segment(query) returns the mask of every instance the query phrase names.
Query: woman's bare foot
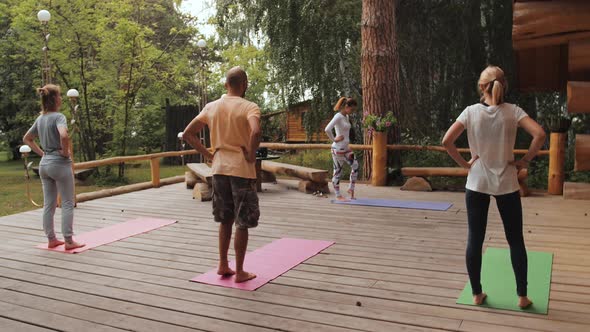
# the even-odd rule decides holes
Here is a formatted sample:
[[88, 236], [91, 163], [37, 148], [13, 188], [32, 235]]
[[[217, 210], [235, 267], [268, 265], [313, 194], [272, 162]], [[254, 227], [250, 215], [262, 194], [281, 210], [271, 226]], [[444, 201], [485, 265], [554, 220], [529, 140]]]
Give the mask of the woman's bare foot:
[[526, 296], [519, 296], [518, 305], [521, 309], [525, 309], [532, 305], [534, 303]]
[[350, 189], [348, 191], [349, 195], [350, 193], [350, 198], [351, 200], [355, 200], [356, 199], [354, 195], [354, 190]]
[[483, 292], [479, 294], [473, 296], [473, 302], [475, 305], [479, 305], [483, 304], [484, 301], [487, 296], [487, 294]]
[[244, 271], [241, 271], [236, 273], [235, 280], [236, 283], [240, 283], [256, 278], [256, 276], [255, 274]]
[[226, 276], [234, 275], [235, 273], [235, 271], [234, 271], [226, 264], [222, 266], [222, 264], [220, 264], [218, 268], [217, 274], [219, 275]]
[[66, 242], [65, 245], [65, 250], [70, 250], [83, 247], [85, 246], [85, 244], [76, 242], [77, 241], [74, 241], [70, 242]]
[[347, 199], [343, 196], [342, 195], [338, 195], [337, 197], [336, 195], [336, 199], [340, 201], [348, 201], [348, 199]]
[[54, 248], [58, 246], [63, 245], [64, 243], [63, 241], [56, 239], [52, 239], [54, 240], [49, 240], [48, 244], [48, 248]]

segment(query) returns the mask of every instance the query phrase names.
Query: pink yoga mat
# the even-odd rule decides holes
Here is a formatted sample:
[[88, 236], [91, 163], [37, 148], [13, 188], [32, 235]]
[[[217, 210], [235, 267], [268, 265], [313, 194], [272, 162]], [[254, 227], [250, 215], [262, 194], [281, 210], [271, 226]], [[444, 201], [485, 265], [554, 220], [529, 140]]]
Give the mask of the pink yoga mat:
[[[220, 286], [253, 291], [286, 272], [332, 245], [335, 242], [286, 238], [282, 238], [251, 252], [246, 254], [244, 269], [249, 272], [256, 274], [257, 278], [241, 283], [235, 283], [233, 276], [225, 277], [217, 274], [217, 268], [191, 279], [191, 281]], [[235, 262], [231, 261], [230, 268], [235, 269]]]
[[174, 220], [168, 220], [149, 218], [140, 218], [113, 225], [86, 233], [78, 235], [75, 235], [74, 239], [78, 242], [85, 243], [84, 247], [66, 251], [64, 245], [59, 246], [51, 249], [47, 248], [47, 244], [41, 244], [37, 246], [37, 248], [66, 253], [78, 253], [106, 244], [110, 243], [136, 235], [140, 234], [172, 224], [177, 222]]

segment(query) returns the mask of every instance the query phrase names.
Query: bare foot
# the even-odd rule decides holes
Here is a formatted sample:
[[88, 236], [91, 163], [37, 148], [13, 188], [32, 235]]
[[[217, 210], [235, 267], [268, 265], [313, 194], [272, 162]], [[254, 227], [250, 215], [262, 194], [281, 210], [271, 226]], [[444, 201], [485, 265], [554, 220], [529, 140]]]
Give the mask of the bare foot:
[[77, 241], [73, 241], [71, 242], [65, 243], [65, 250], [70, 250], [83, 247], [85, 246], [85, 244], [76, 242]]
[[351, 200], [355, 200], [356, 199], [354, 195], [354, 190], [349, 189], [348, 192], [351, 196], [350, 197]]
[[532, 305], [534, 303], [526, 296], [519, 296], [518, 305], [521, 309], [525, 309]]
[[483, 292], [479, 294], [473, 296], [473, 302], [475, 305], [479, 305], [483, 304], [484, 301], [487, 296], [487, 294]]
[[348, 201], [348, 199], [347, 199], [343, 196], [342, 195], [338, 195], [337, 197], [336, 195], [336, 199], [340, 201]]
[[62, 241], [57, 239], [53, 239], [48, 242], [48, 248], [54, 248], [58, 246], [62, 245], [65, 243]]
[[256, 278], [256, 276], [255, 274], [244, 271], [242, 271], [236, 273], [235, 280], [236, 283], [240, 283]]
[[219, 275], [226, 276], [234, 275], [235, 273], [235, 271], [234, 271], [226, 265], [222, 266], [221, 263], [218, 268], [217, 274]]

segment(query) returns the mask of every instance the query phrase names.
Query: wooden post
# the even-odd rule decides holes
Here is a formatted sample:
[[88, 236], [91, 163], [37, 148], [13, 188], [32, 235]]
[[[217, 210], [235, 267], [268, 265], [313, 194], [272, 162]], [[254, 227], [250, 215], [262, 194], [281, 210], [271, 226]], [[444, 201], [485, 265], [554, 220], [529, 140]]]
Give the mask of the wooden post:
[[153, 187], [156, 188], [160, 187], [160, 165], [159, 163], [160, 159], [158, 158], [152, 158], [151, 160], [150, 158], [151, 172], [151, 178]]
[[549, 171], [548, 178], [548, 193], [555, 195], [562, 195], [565, 176], [565, 149], [567, 137], [567, 133], [558, 133], [552, 132], [550, 136]]
[[387, 134], [383, 132], [376, 132], [376, 130], [373, 134], [372, 151], [372, 165], [371, 184], [375, 186], [385, 186], [386, 184], [387, 171], [386, 167], [387, 157]]

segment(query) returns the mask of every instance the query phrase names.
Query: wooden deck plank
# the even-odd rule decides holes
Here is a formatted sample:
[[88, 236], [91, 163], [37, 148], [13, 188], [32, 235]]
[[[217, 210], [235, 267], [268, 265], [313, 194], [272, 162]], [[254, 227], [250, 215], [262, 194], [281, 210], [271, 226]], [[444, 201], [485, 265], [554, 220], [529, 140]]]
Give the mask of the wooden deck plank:
[[[336, 244], [255, 292], [247, 292], [186, 282], [189, 277], [207, 271], [217, 264], [217, 229], [212, 220], [210, 203], [195, 202], [181, 184], [82, 203], [76, 210], [75, 228], [78, 234], [141, 216], [179, 220], [177, 224], [90, 250], [80, 255], [66, 255], [34, 249], [34, 245], [44, 240], [40, 225], [40, 210], [0, 218], [0, 277], [1, 305], [40, 311], [47, 321], [79, 311], [82, 324], [92, 324], [85, 317], [105, 328], [128, 328], [134, 324], [141, 330], [156, 330], [170, 326], [174, 329], [245, 330], [281, 329], [290, 331], [313, 330], [417, 331], [442, 329], [456, 331], [578, 331], [590, 328], [590, 262], [587, 253], [590, 248], [590, 208], [554, 197], [534, 195], [523, 200], [527, 249], [554, 252], [554, 264], [549, 315], [545, 316], [456, 305], [455, 300], [467, 280], [463, 259], [467, 228], [463, 195], [459, 193], [423, 193], [401, 192], [395, 188], [371, 188], [359, 184], [357, 193], [372, 197], [453, 202], [453, 207], [446, 212], [330, 205], [329, 200], [298, 193], [280, 183], [276, 185], [265, 184], [260, 198], [262, 215], [259, 227], [251, 232], [250, 250], [282, 237], [335, 240]], [[497, 210], [492, 201], [486, 246], [507, 247]], [[15, 324], [39, 323], [23, 321], [17, 313], [3, 318]], [[51, 297], [65, 297], [65, 304], [51, 302]], [[41, 319], [39, 328], [51, 326]]]

